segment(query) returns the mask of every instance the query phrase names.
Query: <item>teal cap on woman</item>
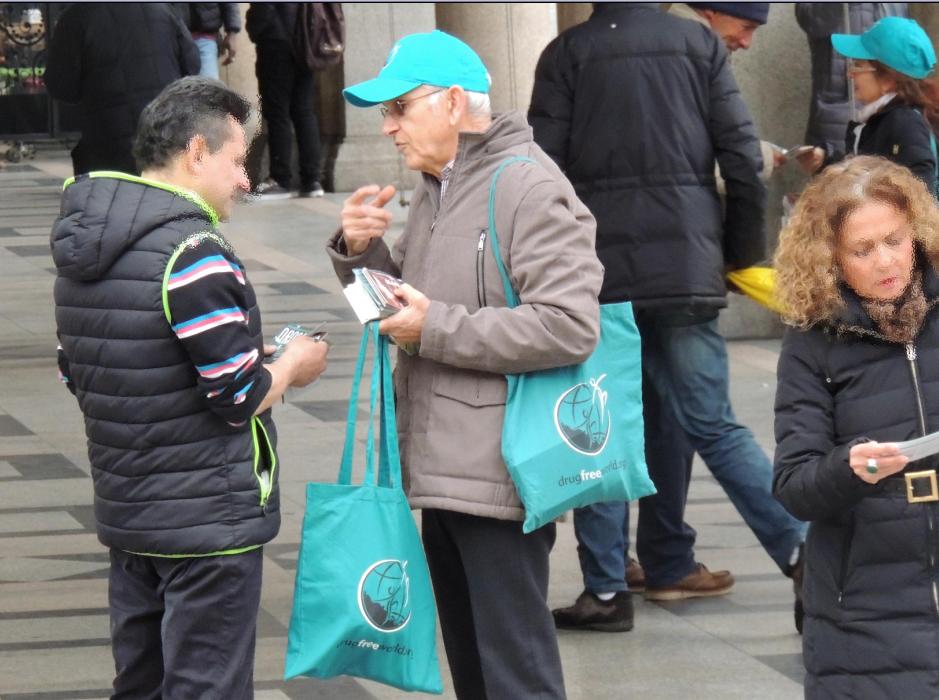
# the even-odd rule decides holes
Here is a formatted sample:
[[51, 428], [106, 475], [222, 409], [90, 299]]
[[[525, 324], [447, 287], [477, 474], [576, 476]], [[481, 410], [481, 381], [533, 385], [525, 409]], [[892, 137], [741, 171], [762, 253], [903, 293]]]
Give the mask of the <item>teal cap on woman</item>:
[[836, 51], [847, 57], [860, 60], [873, 60], [915, 79], [923, 79], [931, 73], [936, 62], [936, 56], [932, 43], [924, 30], [914, 20], [894, 16], [882, 18], [861, 35], [841, 34], [832, 34], [831, 42]]

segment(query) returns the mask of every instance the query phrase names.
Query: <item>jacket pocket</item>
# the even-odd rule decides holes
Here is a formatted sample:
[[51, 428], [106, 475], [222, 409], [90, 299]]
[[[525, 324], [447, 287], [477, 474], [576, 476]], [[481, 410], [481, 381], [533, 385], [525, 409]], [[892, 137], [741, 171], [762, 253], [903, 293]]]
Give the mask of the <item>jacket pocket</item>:
[[847, 579], [849, 571], [850, 556], [853, 543], [855, 527], [855, 513], [852, 511], [842, 539], [841, 556], [838, 581], [838, 594], [837, 601], [839, 606], [843, 606], [843, 601]]
[[476, 371], [448, 368], [437, 373], [432, 382], [432, 389], [434, 394], [458, 401], [465, 404], [476, 407], [500, 405], [505, 404], [507, 388], [505, 379], [503, 375], [481, 373]]
[[264, 425], [258, 416], [253, 416], [251, 424], [253, 447], [253, 467], [254, 475], [258, 483], [260, 497], [259, 504], [263, 509], [267, 502], [273, 489], [274, 481], [277, 465], [277, 456]]

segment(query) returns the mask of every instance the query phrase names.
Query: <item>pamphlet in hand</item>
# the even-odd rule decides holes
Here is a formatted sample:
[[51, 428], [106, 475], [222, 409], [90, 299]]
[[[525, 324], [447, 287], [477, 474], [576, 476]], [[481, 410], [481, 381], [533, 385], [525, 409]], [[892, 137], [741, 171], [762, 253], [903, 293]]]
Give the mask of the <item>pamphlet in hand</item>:
[[910, 461], [916, 460], [939, 453], [939, 432], [935, 432], [928, 435], [903, 442], [894, 443], [899, 449], [900, 453], [908, 457]]
[[282, 354], [288, 343], [295, 338], [302, 335], [307, 335], [318, 341], [324, 341], [328, 333], [322, 330], [325, 323], [320, 323], [315, 328], [310, 328], [294, 323], [286, 326], [273, 337], [273, 343], [275, 346], [275, 351], [264, 359], [265, 362], [272, 362], [278, 359]]
[[406, 302], [395, 295], [395, 290], [402, 284], [402, 280], [383, 272], [366, 268], [354, 268], [355, 281], [344, 288], [343, 292], [350, 303], [360, 322], [364, 324], [373, 320], [385, 318], [406, 307]]
[[815, 146], [809, 145], [798, 145], [788, 148], [784, 148], [776, 144], [771, 144], [772, 148], [778, 152], [787, 160], [798, 157], [813, 150]]

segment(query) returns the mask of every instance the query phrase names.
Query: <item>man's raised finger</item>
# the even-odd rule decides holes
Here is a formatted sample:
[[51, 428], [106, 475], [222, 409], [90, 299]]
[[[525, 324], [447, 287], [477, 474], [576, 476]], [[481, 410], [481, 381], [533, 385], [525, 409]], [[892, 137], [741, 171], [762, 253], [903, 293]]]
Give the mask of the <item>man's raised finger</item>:
[[375, 197], [370, 203], [371, 206], [378, 207], [380, 208], [385, 206], [393, 197], [396, 192], [396, 188], [392, 185], [387, 185], [379, 191]]
[[366, 198], [380, 193], [379, 185], [373, 184], [361, 187], [356, 190], [345, 200], [344, 205], [347, 206], [358, 206], [363, 204]]

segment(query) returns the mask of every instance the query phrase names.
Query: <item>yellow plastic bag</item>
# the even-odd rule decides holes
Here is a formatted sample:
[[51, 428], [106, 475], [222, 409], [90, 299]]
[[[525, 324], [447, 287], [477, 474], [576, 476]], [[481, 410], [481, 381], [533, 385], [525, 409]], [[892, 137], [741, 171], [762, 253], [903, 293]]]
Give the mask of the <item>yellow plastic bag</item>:
[[727, 280], [738, 288], [749, 297], [763, 306], [777, 313], [782, 313], [783, 309], [774, 294], [776, 275], [774, 268], [754, 266], [726, 273]]

